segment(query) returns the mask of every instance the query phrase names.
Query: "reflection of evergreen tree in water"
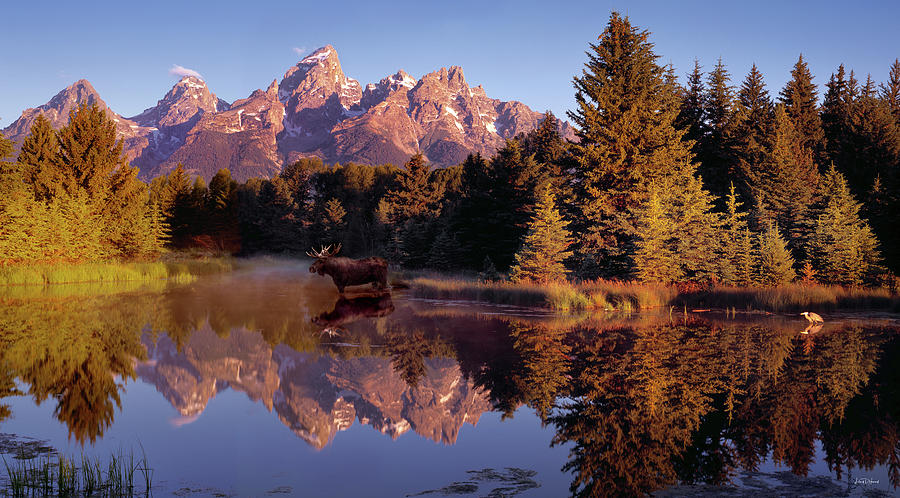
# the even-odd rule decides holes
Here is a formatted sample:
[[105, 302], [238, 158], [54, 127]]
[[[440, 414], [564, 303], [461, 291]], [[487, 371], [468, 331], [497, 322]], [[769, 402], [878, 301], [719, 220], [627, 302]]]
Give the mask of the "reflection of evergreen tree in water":
[[[898, 481], [896, 395], [883, 387], [897, 385], [890, 367], [877, 376], [879, 389], [866, 382], [876, 371], [881, 332], [852, 328], [816, 335], [813, 349], [806, 353], [797, 334], [760, 326], [733, 325], [724, 328], [701, 323], [579, 331], [573, 349], [571, 399], [548, 419], [558, 428], [554, 444], [574, 443], [571, 461], [563, 468], [575, 474], [571, 489], [578, 496], [637, 494], [650, 492], [675, 482], [725, 484], [737, 467], [753, 470], [771, 454], [776, 463], [787, 464], [796, 475], [806, 475], [814, 458], [816, 437], [822, 437], [832, 468], [855, 463], [865, 468], [887, 463], [891, 470], [892, 484]], [[861, 435], [870, 425], [876, 433], [870, 437]]]
[[523, 375], [524, 399], [537, 413], [542, 421], [546, 419], [555, 403], [556, 398], [564, 393], [570, 379], [569, 370], [569, 356], [572, 347], [564, 342], [567, 335], [567, 330], [543, 326], [530, 326], [519, 323], [510, 323], [510, 333], [514, 339], [514, 347], [523, 360], [524, 368]]
[[574, 443], [571, 452], [572, 458], [563, 469], [574, 472], [575, 478], [569, 489], [577, 496], [626, 495], [646, 493], [675, 482], [676, 475], [673, 457], [684, 451], [705, 414], [712, 408], [709, 393], [720, 390], [719, 381], [724, 372], [717, 372], [713, 358], [719, 353], [703, 345], [710, 333], [710, 327], [663, 325], [640, 330], [604, 330], [602, 334], [590, 331], [582, 335], [583, 344], [576, 348], [571, 402], [562, 405], [559, 413], [548, 419], [558, 428], [554, 444]]
[[423, 332], [416, 330], [412, 334], [396, 333], [391, 334], [387, 340], [387, 351], [390, 356], [393, 368], [408, 385], [413, 388], [417, 387], [419, 380], [426, 374], [425, 357], [448, 356], [452, 354], [450, 347], [438, 338], [427, 338]]
[[132, 305], [127, 306], [115, 299], [82, 299], [54, 302], [36, 302], [8, 307], [0, 317], [2, 321], [0, 340], [0, 360], [8, 376], [14, 376], [29, 386], [27, 391], [39, 404], [51, 396], [56, 400], [55, 416], [69, 428], [70, 435], [81, 443], [101, 437], [105, 429], [111, 425], [116, 407], [121, 407], [120, 392], [124, 386], [116, 381], [116, 377], [126, 380], [136, 378], [132, 362], [144, 359], [146, 353], [139, 340], [139, 333], [146, 321], [150, 309]]
[[[876, 331], [876, 334], [867, 334], [866, 340], [872, 342], [873, 338], [889, 336], [878, 357], [866, 357], [877, 362], [872, 375], [862, 387], [859, 394], [849, 399], [842, 416], [828, 424], [823, 424], [821, 434], [826, 462], [840, 479], [845, 470], [849, 471], [856, 467], [869, 471], [877, 465], [887, 463], [889, 480], [892, 487], [900, 487], [900, 400], [900, 337], [888, 331]], [[872, 354], [870, 350], [862, 353]]]

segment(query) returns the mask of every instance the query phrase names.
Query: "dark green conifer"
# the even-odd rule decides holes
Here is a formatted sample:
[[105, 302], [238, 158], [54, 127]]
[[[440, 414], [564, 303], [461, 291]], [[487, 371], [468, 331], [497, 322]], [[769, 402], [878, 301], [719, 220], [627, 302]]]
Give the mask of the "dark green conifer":
[[575, 228], [580, 233], [582, 258], [600, 262], [606, 275], [627, 275], [632, 267], [631, 257], [634, 253], [636, 210], [648, 197], [648, 183], [658, 176], [690, 177], [694, 172], [690, 149], [681, 139], [684, 133], [673, 126], [679, 111], [678, 92], [667, 69], [659, 65], [647, 32], [640, 31], [614, 11], [597, 44], [591, 44], [583, 75], [574, 79], [576, 91], [576, 110], [568, 113], [575, 125], [578, 142], [572, 144], [572, 153], [577, 162], [576, 171], [580, 212], [575, 222]]
[[22, 168], [23, 180], [32, 185], [36, 199], [46, 201], [57, 195], [62, 181], [58, 167], [57, 158], [59, 150], [59, 145], [56, 132], [43, 114], [39, 114], [32, 125], [29, 136], [25, 139], [18, 157], [18, 161]]
[[702, 145], [707, 133], [707, 128], [704, 101], [705, 92], [703, 80], [703, 75], [699, 61], [695, 58], [693, 71], [687, 77], [687, 87], [683, 90], [683, 94], [678, 117], [675, 122], [675, 126], [686, 131], [683, 140], [688, 140], [694, 143], [692, 150], [695, 156], [699, 156]]
[[732, 119], [733, 124], [730, 135], [732, 140], [730, 142], [734, 159], [732, 177], [740, 179], [737, 187], [750, 197], [749, 182], [750, 173], [764, 161], [769, 141], [773, 132], [774, 116], [774, 107], [761, 75], [755, 63], [740, 87]]
[[747, 173], [749, 187], [754, 201], [755, 215], [758, 226], [777, 224], [785, 230], [791, 250], [799, 256], [803, 256], [812, 223], [811, 206], [815, 202], [819, 179], [817, 169], [810, 151], [802, 146], [802, 141], [792, 122], [787, 115], [785, 106], [779, 104], [776, 110], [774, 130], [770, 148], [766, 150], [761, 162]]
[[731, 180], [730, 173], [734, 167], [730, 149], [729, 136], [734, 105], [734, 90], [730, 83], [730, 76], [721, 58], [719, 58], [715, 67], [709, 74], [707, 82], [707, 90], [704, 96], [703, 103], [708, 132], [704, 139], [697, 158], [700, 164], [697, 169], [704, 181], [705, 186], [715, 195], [724, 196]]
[[813, 266], [819, 270], [819, 281], [847, 285], [857, 285], [867, 282], [872, 282], [880, 271], [881, 257], [878, 248], [878, 242], [868, 225], [860, 216], [860, 204], [854, 199], [842, 174], [832, 165], [823, 178], [824, 206], [817, 218], [811, 244], [811, 254], [814, 261]]
[[738, 200], [738, 196], [733, 182], [726, 197], [726, 210], [723, 221], [723, 232], [721, 265], [719, 275], [723, 283], [733, 285], [749, 285], [752, 280], [752, 243], [750, 238], [746, 219], [747, 213], [741, 210], [742, 203]]
[[568, 271], [563, 262], [573, 254], [567, 250], [572, 243], [571, 234], [567, 229], [568, 223], [562, 216], [556, 206], [552, 190], [549, 185], [543, 187], [531, 221], [521, 247], [515, 255], [515, 263], [510, 270], [510, 279], [515, 282], [520, 281], [547, 282], [565, 280]]
[[787, 247], [785, 240], [781, 237], [777, 225], [771, 225], [759, 235], [756, 282], [764, 286], [775, 286], [790, 283], [795, 278], [794, 259]]
[[896, 121], [900, 124], [900, 59], [895, 59], [889, 71], [889, 78], [887, 82], [880, 85], [880, 98], [890, 109]]
[[780, 93], [780, 102], [782, 103], [797, 132], [802, 147], [812, 151], [815, 157], [819, 158], [822, 150], [824, 137], [818, 110], [818, 100], [817, 87], [812, 83], [813, 78], [801, 53], [791, 72], [792, 78], [786, 84]]
[[674, 250], [674, 234], [672, 228], [671, 213], [668, 213], [663, 201], [661, 192], [655, 190], [651, 192], [649, 200], [638, 216], [638, 228], [640, 235], [636, 243], [637, 247], [634, 258], [635, 272], [638, 279], [645, 282], [651, 282], [670, 283], [682, 280], [683, 275]]

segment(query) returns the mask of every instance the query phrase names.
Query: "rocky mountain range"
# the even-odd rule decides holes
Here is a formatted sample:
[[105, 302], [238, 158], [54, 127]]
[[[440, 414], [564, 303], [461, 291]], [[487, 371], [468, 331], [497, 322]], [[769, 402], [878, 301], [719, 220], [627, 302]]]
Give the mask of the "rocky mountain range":
[[224, 389], [234, 389], [274, 411], [281, 422], [299, 437], [318, 450], [327, 446], [339, 432], [348, 428], [358, 421], [394, 438], [410, 430], [422, 437], [446, 444], [454, 444], [463, 423], [476, 424], [481, 414], [492, 409], [487, 396], [474, 388], [472, 381], [465, 378], [456, 362], [450, 359], [425, 359], [426, 374], [416, 387], [409, 386], [393, 368], [389, 358], [365, 357], [344, 359], [327, 355], [297, 352], [284, 344], [271, 348], [259, 333], [233, 328], [227, 338], [221, 338], [207, 326], [196, 330], [181, 351], [165, 335], [152, 339], [147, 334], [142, 340], [148, 352], [148, 360], [135, 366], [140, 379], [155, 386], [179, 413], [180, 417], [172, 421], [175, 425], [190, 423], [204, 411], [209, 401]]
[[[402, 70], [366, 87], [343, 73], [336, 49], [329, 45], [317, 50], [287, 70], [280, 82], [274, 81], [264, 90], [256, 90], [248, 97], [229, 104], [212, 93], [204, 81], [191, 75], [180, 80], [155, 106], [127, 119], [111, 110], [87, 80], [79, 80], [57, 94], [45, 105], [25, 110], [19, 118], [1, 132], [20, 145], [38, 114], [44, 114], [57, 129], [67, 124], [69, 113], [81, 103], [97, 103], [115, 121], [129, 160], [140, 169], [142, 178], [149, 179], [169, 172], [182, 162], [190, 173], [208, 178], [221, 168], [229, 168], [236, 179], [241, 180], [256, 176], [269, 177], [278, 173], [283, 165], [303, 157], [320, 157], [327, 163], [345, 162], [402, 164], [419, 150], [437, 167], [458, 164], [470, 153], [492, 154], [509, 138], [534, 129], [545, 116], [516, 101], [502, 101], [488, 97], [481, 86], [470, 87], [460, 67], [442, 68], [417, 80]], [[560, 122], [560, 132], [569, 139], [574, 135], [568, 123]]]

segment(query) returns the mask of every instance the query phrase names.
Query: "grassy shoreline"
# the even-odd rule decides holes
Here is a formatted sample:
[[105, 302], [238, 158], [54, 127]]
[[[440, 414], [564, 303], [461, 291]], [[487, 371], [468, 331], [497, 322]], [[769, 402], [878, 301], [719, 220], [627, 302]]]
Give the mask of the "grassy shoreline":
[[838, 286], [791, 284], [775, 287], [748, 287], [714, 286], [704, 289], [680, 289], [676, 286], [630, 282], [600, 280], [581, 283], [515, 284], [508, 282], [485, 282], [466, 278], [429, 275], [413, 277], [408, 282], [413, 295], [425, 298], [470, 300], [533, 307], [542, 307], [563, 311], [589, 310], [630, 311], [676, 306], [781, 312], [786, 311], [852, 309], [880, 309], [900, 312], [900, 296], [894, 295], [887, 289], [849, 288]]
[[104, 261], [96, 262], [21, 265], [0, 266], [0, 286], [29, 285], [44, 285], [70, 283], [101, 282], [150, 281], [163, 280], [185, 283], [195, 280], [198, 276], [226, 272], [234, 269], [236, 263], [232, 258], [220, 257], [192, 257], [175, 255], [157, 261], [143, 262]]

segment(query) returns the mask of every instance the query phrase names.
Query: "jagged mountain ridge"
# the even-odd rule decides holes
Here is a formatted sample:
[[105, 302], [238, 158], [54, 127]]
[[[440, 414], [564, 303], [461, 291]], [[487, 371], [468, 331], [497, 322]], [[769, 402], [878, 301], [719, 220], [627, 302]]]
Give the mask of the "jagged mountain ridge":
[[[304, 157], [319, 157], [328, 162], [392, 163], [400, 165], [419, 150], [435, 165], [444, 166], [460, 163], [471, 151], [491, 155], [508, 139], [535, 128], [545, 116], [518, 102], [488, 98], [481, 86], [470, 87], [460, 67], [441, 68], [417, 80], [402, 70], [366, 87], [344, 74], [336, 51], [330, 44], [312, 53], [287, 70], [281, 80], [230, 105], [213, 94], [202, 79], [188, 76], [180, 80], [156, 105], [129, 119], [112, 112], [87, 80], [80, 80], [62, 91], [45, 105], [24, 111], [21, 117], [2, 132], [20, 145], [38, 114], [45, 114], [56, 129], [67, 124], [69, 112], [82, 102], [99, 104], [115, 120], [128, 157], [146, 180], [169, 172], [180, 162], [193, 174], [209, 178], [219, 169], [227, 166], [238, 181], [254, 176], [271, 177], [279, 172], [283, 164]], [[560, 126], [561, 134], [572, 139], [572, 129], [564, 121]]]

